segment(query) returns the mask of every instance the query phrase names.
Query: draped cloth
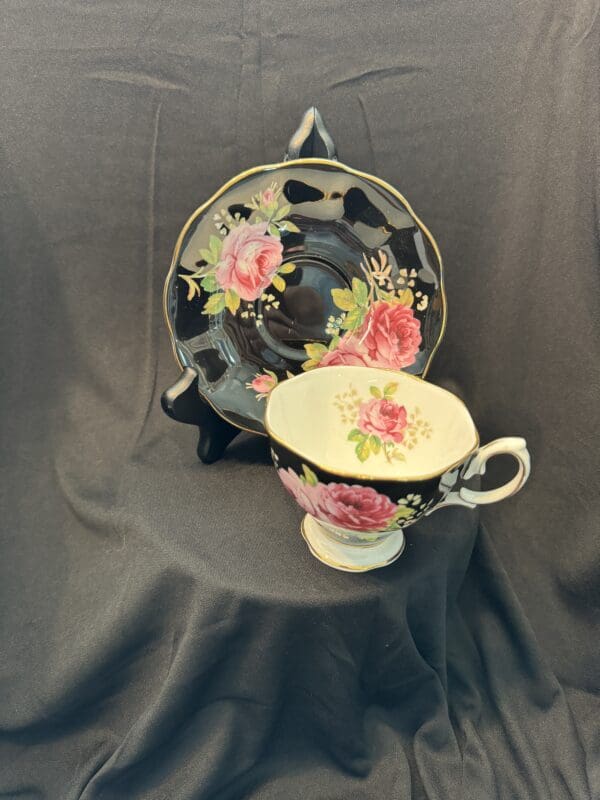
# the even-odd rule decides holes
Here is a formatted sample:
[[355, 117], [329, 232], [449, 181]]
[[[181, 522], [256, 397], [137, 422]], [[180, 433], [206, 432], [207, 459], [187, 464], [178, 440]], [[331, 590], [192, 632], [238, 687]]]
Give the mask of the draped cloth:
[[[164, 0], [31, 2], [12, 0], [2, 5], [0, 168], [2, 431], [0, 798], [27, 800], [373, 800], [381, 798], [564, 800], [600, 797], [599, 516], [598, 89], [598, 0], [340, 2], [252, 0], [218, 3]], [[228, 178], [247, 167], [279, 160], [304, 110], [317, 104], [345, 162], [396, 184], [431, 229], [444, 256], [449, 312], [447, 333], [428, 377], [460, 392], [474, 415], [483, 442], [504, 434], [526, 436], [533, 458], [532, 478], [519, 496], [478, 512], [455, 508], [438, 512], [407, 532], [407, 551], [393, 566], [360, 576], [332, 571], [311, 558], [299, 533], [300, 511], [276, 479], [264, 439], [241, 434], [213, 466], [196, 460], [194, 431], [162, 415], [158, 396], [178, 375], [162, 317], [161, 290], [175, 238], [190, 213]], [[486, 487], [503, 480], [511, 466], [500, 463], [485, 479]]]

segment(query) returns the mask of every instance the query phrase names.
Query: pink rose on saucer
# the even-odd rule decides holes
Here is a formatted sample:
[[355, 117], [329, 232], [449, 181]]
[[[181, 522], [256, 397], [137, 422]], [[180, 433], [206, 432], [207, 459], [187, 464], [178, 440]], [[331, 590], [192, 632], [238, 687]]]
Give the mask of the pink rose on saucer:
[[369, 366], [370, 364], [365, 348], [360, 349], [359, 344], [355, 336], [346, 333], [341, 339], [336, 349], [327, 352], [319, 362], [319, 366], [336, 366], [340, 365], [361, 366]]
[[278, 468], [278, 474], [285, 487], [294, 498], [299, 505], [308, 513], [318, 518], [320, 514], [319, 505], [319, 500], [323, 490], [323, 484], [319, 483], [313, 486], [301, 480], [299, 476], [290, 468], [286, 469]]
[[252, 382], [246, 383], [246, 387], [253, 390], [257, 393], [259, 399], [262, 398], [267, 397], [272, 390], [278, 383], [278, 379], [274, 372], [268, 371], [256, 375]]
[[322, 517], [332, 524], [349, 530], [364, 531], [385, 529], [396, 512], [397, 507], [389, 498], [370, 487], [333, 483], [322, 486], [322, 491], [318, 500], [319, 509], [315, 514], [319, 519], [319, 510]]
[[361, 346], [367, 350], [369, 365], [399, 369], [413, 364], [421, 343], [420, 322], [414, 316], [412, 309], [398, 303], [391, 303], [384, 301], [377, 301], [370, 306], [363, 323], [357, 334]]
[[275, 192], [273, 188], [267, 188], [262, 192], [261, 201], [264, 206], [268, 205], [272, 203], [275, 199]]
[[220, 259], [215, 272], [217, 281], [220, 287], [226, 290], [231, 288], [242, 300], [255, 301], [270, 284], [282, 262], [283, 245], [277, 237], [267, 235], [267, 222], [245, 223], [231, 229], [223, 241]]
[[407, 412], [405, 407], [387, 399], [375, 399], [362, 403], [359, 409], [359, 415], [358, 426], [361, 432], [377, 436], [384, 442], [402, 443], [404, 436], [404, 432], [407, 426]]

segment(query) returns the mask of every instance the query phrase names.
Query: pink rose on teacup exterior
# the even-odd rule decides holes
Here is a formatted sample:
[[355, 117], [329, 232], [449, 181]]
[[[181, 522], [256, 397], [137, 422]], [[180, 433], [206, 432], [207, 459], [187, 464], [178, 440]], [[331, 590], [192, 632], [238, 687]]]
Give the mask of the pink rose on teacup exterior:
[[319, 502], [324, 485], [320, 483], [312, 485], [303, 480], [290, 468], [286, 469], [280, 468], [278, 474], [287, 491], [291, 494], [303, 510], [317, 518], [321, 514]]
[[404, 433], [408, 423], [406, 407], [385, 398], [379, 399], [374, 398], [369, 401], [361, 404], [359, 410], [358, 427], [362, 433], [375, 435], [384, 442], [390, 442], [401, 443], [404, 438]]
[[397, 505], [392, 502], [389, 498], [370, 487], [358, 485], [349, 485], [342, 483], [331, 483], [324, 485], [324, 489], [319, 498], [320, 518], [334, 525], [348, 530], [361, 531], [375, 531], [385, 529], [391, 521], [398, 509]]
[[231, 229], [223, 241], [220, 257], [215, 273], [220, 288], [233, 290], [242, 299], [248, 301], [256, 300], [271, 283], [282, 262], [283, 246], [279, 238], [267, 234], [268, 222], [245, 223]]
[[358, 531], [384, 531], [398, 512], [398, 505], [392, 502], [389, 498], [370, 487], [340, 483], [322, 483], [316, 480], [314, 473], [307, 471], [312, 478], [312, 482], [307, 481], [305, 477], [301, 477], [289, 468], [278, 468], [278, 474], [285, 487], [302, 509], [316, 518], [343, 529]]
[[365, 349], [360, 350], [359, 343], [355, 337], [349, 334], [345, 334], [341, 339], [337, 347], [333, 350], [328, 351], [322, 358], [319, 363], [318, 367], [343, 365], [352, 366], [369, 366], [369, 362], [367, 353]]
[[399, 303], [391, 303], [384, 301], [377, 301], [370, 306], [361, 329], [357, 333], [357, 337], [368, 353], [370, 365], [401, 369], [414, 363], [422, 338], [420, 330], [420, 322], [415, 317], [412, 309]]
[[261, 203], [265, 206], [267, 206], [274, 202], [276, 195], [275, 191], [271, 186], [262, 192], [261, 199]]

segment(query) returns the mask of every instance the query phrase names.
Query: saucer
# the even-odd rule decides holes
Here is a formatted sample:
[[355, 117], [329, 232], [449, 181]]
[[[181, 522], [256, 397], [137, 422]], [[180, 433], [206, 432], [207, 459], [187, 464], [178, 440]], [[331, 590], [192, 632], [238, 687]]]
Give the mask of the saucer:
[[220, 416], [239, 428], [264, 435], [264, 400], [277, 383], [295, 374], [325, 366], [347, 364], [386, 367], [424, 377], [442, 337], [446, 313], [441, 257], [435, 241], [399, 192], [379, 179], [328, 159], [304, 158], [251, 169], [230, 180], [191, 216], [178, 237], [164, 291], [164, 308], [175, 355], [181, 366], [195, 369], [201, 394]]

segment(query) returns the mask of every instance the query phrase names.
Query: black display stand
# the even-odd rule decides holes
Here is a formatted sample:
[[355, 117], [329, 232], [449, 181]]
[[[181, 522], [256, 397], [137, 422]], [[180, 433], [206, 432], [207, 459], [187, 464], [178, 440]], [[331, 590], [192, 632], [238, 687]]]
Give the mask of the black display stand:
[[[192, 367], [184, 368], [177, 381], [162, 394], [161, 401], [162, 408], [167, 415], [178, 422], [197, 426], [199, 430], [199, 438], [197, 452], [199, 459], [206, 464], [212, 463], [220, 459], [227, 445], [240, 433], [239, 429], [220, 417], [202, 396], [199, 390], [197, 373]], [[305, 112], [299, 127], [290, 140], [284, 158], [286, 160], [314, 157], [336, 159], [335, 146], [319, 112], [316, 107], [312, 107]]]

